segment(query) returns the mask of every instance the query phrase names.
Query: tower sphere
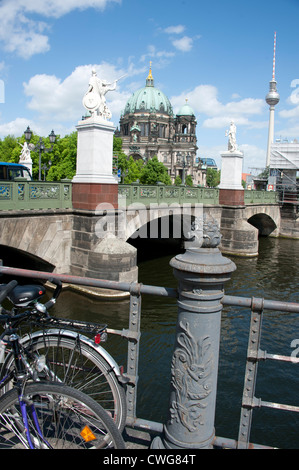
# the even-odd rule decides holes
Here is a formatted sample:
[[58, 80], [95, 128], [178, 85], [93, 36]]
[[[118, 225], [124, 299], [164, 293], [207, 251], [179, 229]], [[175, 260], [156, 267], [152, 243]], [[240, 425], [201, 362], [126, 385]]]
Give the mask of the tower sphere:
[[269, 92], [266, 96], [266, 101], [270, 106], [274, 106], [277, 105], [280, 100], [280, 95], [278, 94], [276, 86], [277, 82], [274, 80], [273, 79], [270, 83], [270, 87]]

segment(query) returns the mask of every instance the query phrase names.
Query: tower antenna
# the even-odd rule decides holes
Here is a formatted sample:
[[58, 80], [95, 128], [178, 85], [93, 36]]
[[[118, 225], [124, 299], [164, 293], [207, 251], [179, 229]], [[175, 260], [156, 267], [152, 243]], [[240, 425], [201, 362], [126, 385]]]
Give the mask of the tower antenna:
[[270, 164], [270, 160], [271, 146], [273, 142], [274, 134], [274, 115], [275, 107], [278, 103], [280, 101], [280, 97], [277, 91], [277, 84], [275, 78], [275, 71], [276, 49], [276, 31], [274, 37], [274, 47], [273, 64], [272, 79], [269, 84], [269, 92], [266, 97], [266, 101], [269, 106], [270, 110], [268, 138], [267, 150], [266, 161], [267, 168]]
[[272, 80], [275, 81], [275, 68], [276, 52], [276, 31], [274, 34], [274, 45], [273, 62], [273, 69]]

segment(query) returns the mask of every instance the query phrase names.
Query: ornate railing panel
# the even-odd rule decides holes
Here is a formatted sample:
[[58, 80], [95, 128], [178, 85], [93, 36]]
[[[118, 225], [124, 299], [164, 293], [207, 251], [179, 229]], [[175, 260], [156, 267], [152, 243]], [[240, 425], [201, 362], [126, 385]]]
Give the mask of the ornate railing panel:
[[4, 181], [0, 182], [0, 210], [10, 210], [55, 209], [65, 209], [72, 208], [72, 185], [70, 181], [53, 182], [27, 181], [19, 179], [14, 181]]
[[121, 185], [119, 187], [119, 193], [120, 199], [123, 198], [123, 204], [127, 206], [134, 203], [140, 203], [145, 205], [156, 204], [184, 204], [188, 203], [193, 204], [199, 203], [206, 204], [219, 204], [219, 189], [215, 188], [205, 188], [181, 186], [173, 186], [157, 185], [153, 186], [145, 185]]
[[279, 195], [277, 192], [271, 191], [261, 191], [249, 190], [245, 190], [244, 193], [244, 201], [245, 205], [250, 204], [277, 204], [279, 201]]

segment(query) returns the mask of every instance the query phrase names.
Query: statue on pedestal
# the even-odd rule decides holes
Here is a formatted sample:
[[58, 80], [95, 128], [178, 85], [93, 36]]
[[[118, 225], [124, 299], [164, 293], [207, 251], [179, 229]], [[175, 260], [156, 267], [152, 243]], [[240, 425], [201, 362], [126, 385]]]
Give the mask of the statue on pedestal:
[[95, 70], [93, 68], [91, 78], [90, 78], [88, 90], [83, 98], [83, 105], [92, 115], [96, 114], [96, 115], [101, 117], [105, 120], [111, 119], [112, 115], [107, 105], [105, 96], [108, 91], [114, 91], [116, 88], [116, 84], [119, 79], [118, 79], [111, 83], [107, 83], [107, 82], [98, 78]]
[[229, 137], [228, 144], [228, 149], [230, 152], [234, 152], [237, 150], [236, 135], [236, 127], [233, 121], [231, 121], [230, 128], [231, 129], [227, 130], [225, 135], [227, 138], [227, 136]]
[[18, 144], [22, 147], [22, 151], [21, 154], [19, 158], [19, 163], [32, 163], [32, 161], [30, 151], [34, 149], [34, 145], [33, 144], [29, 144], [26, 142], [23, 143], [25, 144]]

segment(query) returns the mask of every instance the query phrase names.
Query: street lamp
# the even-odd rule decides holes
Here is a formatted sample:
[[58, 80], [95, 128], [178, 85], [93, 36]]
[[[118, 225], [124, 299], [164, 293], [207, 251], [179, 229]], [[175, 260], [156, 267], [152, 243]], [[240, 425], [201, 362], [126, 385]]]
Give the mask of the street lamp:
[[26, 141], [28, 142], [30, 141], [32, 136], [32, 132], [29, 126], [28, 126], [25, 132], [24, 133]]
[[186, 170], [185, 168], [190, 166], [191, 162], [191, 156], [188, 154], [186, 157], [184, 153], [178, 152], [177, 155], [177, 160], [178, 164], [182, 167], [182, 182], [183, 186], [185, 184]]
[[[34, 146], [33, 150], [39, 151], [39, 178], [37, 179], [41, 180], [41, 154], [44, 152], [49, 152], [53, 150], [53, 144], [55, 143], [56, 139], [56, 134], [55, 136], [54, 130], [52, 130], [49, 136], [50, 144], [51, 142], [51, 146], [50, 148], [46, 148], [44, 143], [43, 142], [42, 138], [40, 138], [38, 144]], [[32, 132], [29, 125], [24, 133], [26, 141], [28, 142], [30, 141], [32, 136]]]

